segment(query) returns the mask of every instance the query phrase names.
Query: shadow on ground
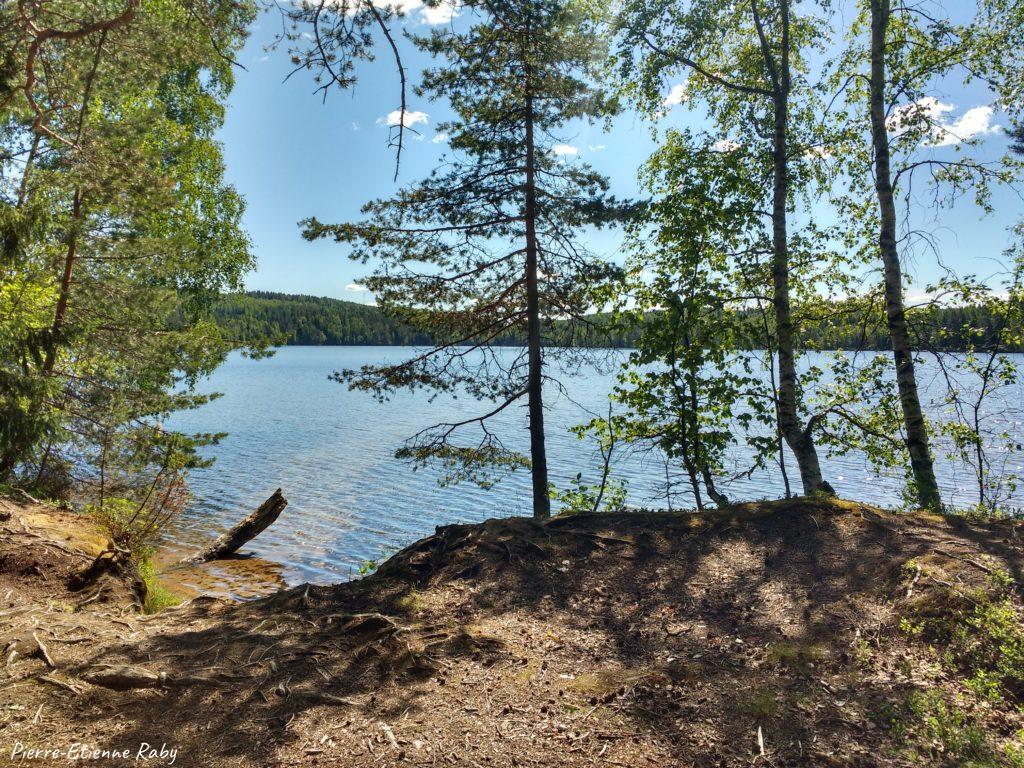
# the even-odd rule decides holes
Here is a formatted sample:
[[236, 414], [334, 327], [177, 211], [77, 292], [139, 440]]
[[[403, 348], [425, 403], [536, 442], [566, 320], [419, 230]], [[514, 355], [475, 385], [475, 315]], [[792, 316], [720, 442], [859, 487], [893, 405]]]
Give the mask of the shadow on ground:
[[922, 514], [897, 515], [851, 503], [794, 501], [746, 505], [708, 514], [621, 514], [563, 517], [544, 523], [518, 519], [446, 527], [394, 556], [369, 578], [335, 587], [301, 587], [241, 606], [201, 600], [150, 620], [134, 619], [123, 643], [96, 649], [65, 674], [85, 678], [91, 669], [122, 665], [168, 675], [159, 687], [116, 691], [91, 685], [79, 695], [47, 689], [47, 706], [57, 708], [65, 732], [93, 745], [167, 744], [178, 748], [176, 765], [689, 766], [769, 765], [774, 766], [892, 766], [917, 764], [895, 737], [890, 723], [910, 692], [936, 684], [926, 654], [916, 656], [897, 629], [902, 605], [918, 585], [908, 564], [939, 551], [969, 559], [985, 552], [1020, 580], [1022, 549], [1014, 525], [968, 525]]

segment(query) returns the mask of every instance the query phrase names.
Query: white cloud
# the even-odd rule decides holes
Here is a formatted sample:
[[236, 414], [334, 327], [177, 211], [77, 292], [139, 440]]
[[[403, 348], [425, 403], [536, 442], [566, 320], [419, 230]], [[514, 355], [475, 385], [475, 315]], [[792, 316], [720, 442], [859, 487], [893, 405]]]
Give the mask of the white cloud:
[[603, 144], [599, 144], [595, 145], [589, 145], [588, 150], [592, 152], [596, 152], [604, 150], [607, 147]]
[[943, 127], [940, 135], [934, 143], [941, 146], [957, 144], [977, 137], [996, 133], [1000, 130], [1000, 126], [992, 124], [993, 108], [989, 106], [980, 106], [970, 109], [953, 122]]
[[955, 109], [953, 105], [944, 103], [933, 97], [924, 97], [916, 101], [896, 107], [886, 120], [888, 130], [893, 133], [900, 134], [924, 122], [935, 124], [941, 122], [947, 114]]
[[427, 113], [420, 111], [406, 110], [403, 121], [401, 110], [396, 109], [389, 113], [386, 117], [378, 119], [378, 124], [383, 124], [389, 126], [397, 126], [400, 121], [408, 128], [420, 124], [427, 124], [429, 117]]
[[928, 136], [927, 144], [934, 146], [952, 146], [982, 136], [999, 132], [1000, 126], [992, 124], [993, 108], [985, 105], [972, 108], [956, 119], [949, 119], [956, 108], [933, 97], [924, 97], [915, 102], [897, 107], [892, 112], [887, 120], [887, 128], [892, 134], [899, 135], [913, 129], [917, 129]]
[[432, 138], [431, 142], [435, 144], [445, 143], [450, 139], [449, 134], [443, 132], [439, 132]]
[[711, 151], [727, 153], [735, 151], [741, 147], [741, 143], [728, 139], [722, 139], [713, 143], [710, 147]]
[[452, 2], [443, 2], [436, 7], [424, 6], [421, 12], [422, 19], [426, 24], [435, 25], [449, 23], [454, 17], [458, 16], [458, 7], [456, 3]]
[[[382, 9], [390, 9], [403, 14], [423, 23], [430, 25], [449, 23], [458, 13], [458, 3], [454, 0], [444, 0], [435, 7], [429, 7], [421, 0], [372, 0], [374, 7]], [[363, 0], [325, 0], [325, 6], [342, 10], [347, 15], [354, 15], [362, 6]], [[292, 0], [308, 8], [315, 8], [318, 4], [318, 0]]]
[[568, 144], [561, 143], [553, 145], [552, 149], [552, 153], [558, 156], [576, 156], [579, 152], [578, 148]]
[[682, 104], [687, 98], [687, 87], [686, 83], [681, 83], [673, 86], [664, 100], [663, 105], [668, 107]]
[[359, 284], [354, 282], [346, 285], [344, 290], [348, 292], [359, 293], [365, 292], [369, 289]]

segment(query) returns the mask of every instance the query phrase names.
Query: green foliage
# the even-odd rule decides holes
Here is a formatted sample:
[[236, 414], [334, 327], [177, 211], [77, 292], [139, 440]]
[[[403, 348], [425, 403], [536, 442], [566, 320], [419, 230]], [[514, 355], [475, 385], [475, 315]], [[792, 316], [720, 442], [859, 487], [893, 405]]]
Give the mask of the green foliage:
[[357, 573], [361, 577], [369, 575], [378, 569], [381, 564], [394, 554], [395, 548], [383, 547], [379, 556], [375, 558], [368, 558], [362, 561], [357, 569]]
[[358, 575], [361, 577], [367, 576], [376, 571], [380, 564], [378, 560], [372, 559], [365, 559], [359, 566], [357, 570]]
[[[265, 340], [284, 345], [369, 345], [424, 346], [433, 345], [437, 340], [432, 334], [399, 322], [377, 306], [330, 298], [256, 291], [223, 297], [213, 308], [214, 317], [224, 336], [240, 343], [257, 343]], [[545, 325], [544, 334], [551, 347], [628, 347], [634, 343], [634, 336], [626, 329], [613, 327], [610, 314], [587, 315], [586, 324], [569, 322], [556, 318]], [[495, 338], [490, 342], [496, 346], [522, 346], [526, 340], [521, 330], [514, 329]]]
[[566, 489], [559, 489], [552, 483], [550, 490], [551, 499], [559, 505], [559, 514], [564, 515], [598, 512], [617, 512], [624, 510], [627, 497], [627, 485], [624, 480], [609, 478], [604, 486], [597, 484], [590, 484], [584, 481], [581, 473], [577, 473]]
[[[648, 168], [655, 198], [650, 226], [661, 247], [670, 240], [671, 258], [652, 253], [648, 258], [662, 261], [646, 306], [671, 310], [659, 361], [670, 373], [631, 387], [646, 408], [668, 402], [675, 419], [657, 413], [652, 431], [662, 436], [661, 450], [682, 464], [696, 505], [701, 506], [701, 486], [718, 505], [725, 499], [709, 480], [720, 474], [735, 442], [744, 441], [755, 450], [755, 466], [730, 468], [735, 475], [777, 462], [789, 493], [785, 444], [796, 459], [804, 492], [831, 491], [821, 474], [815, 444], [828, 416], [810, 408], [824, 371], [797, 371], [796, 363], [805, 326], [820, 327], [835, 298], [853, 294], [847, 261], [834, 242], [834, 228], [818, 225], [816, 199], [835, 180], [832, 166], [823, 160], [819, 71], [808, 62], [822, 54], [829, 32], [831, 3], [798, 3], [782, 0], [754, 4], [691, 0], [672, 3], [629, 0], [618, 21], [619, 41], [614, 67], [624, 92], [644, 111], [656, 115], [672, 102], [707, 113], [707, 128], [683, 134], [670, 130]], [[743, 348], [761, 350], [761, 361], [736, 353]], [[679, 426], [669, 435], [664, 427], [675, 421]]]
[[[908, 500], [918, 495], [909, 471], [904, 396], [897, 392], [891, 357], [860, 352], [892, 349], [882, 288], [877, 278], [879, 214], [867, 94], [869, 3], [857, 3], [858, 15], [843, 29], [833, 3], [720, 3], [713, 0], [628, 0], [615, 20], [617, 48], [610, 64], [623, 95], [651, 116], [677, 103], [706, 115], [706, 129], [682, 134], [669, 129], [644, 173], [653, 201], [637, 241], [658, 244], [636, 258], [636, 280], [621, 304], [637, 308], [638, 356], [619, 396], [628, 398], [633, 439], [647, 440], [684, 467], [699, 505], [701, 473], [721, 474], [734, 440], [754, 446], [758, 466], [786, 462], [781, 435], [803, 466], [815, 440], [834, 454], [863, 454], [877, 472], [905, 476]], [[955, 22], [937, 6], [931, 13], [893, 3], [885, 46], [885, 107], [900, 211], [900, 248], [908, 251], [928, 239], [935, 214], [916, 192], [926, 187], [936, 210], [968, 197], [988, 212], [994, 186], [1010, 182], [1020, 170], [1020, 161], [990, 162], [975, 150], [982, 140], [952, 141], [933, 94], [945, 77], [985, 80], [1013, 114], [1020, 110], [1021, 72], [1019, 50], [1024, 24], [1018, 4], [988, 0], [977, 5], [977, 17]], [[941, 299], [907, 311], [913, 353], [934, 353], [945, 373], [949, 414], [925, 426], [953, 458], [973, 469], [980, 505], [994, 512], [1017, 486], [1004, 458], [1019, 447], [1012, 434], [989, 417], [1000, 390], [1019, 380], [1004, 352], [1021, 350], [1020, 302], [1013, 293], [1020, 267], [1011, 253], [1006, 290], [970, 275], [948, 277], [933, 289]], [[777, 207], [778, 170], [770, 164], [778, 154], [780, 97], [787, 101], [786, 149], [788, 194], [785, 214]], [[789, 348], [847, 350], [798, 375], [790, 393]], [[778, 267], [789, 269], [791, 318], [780, 312]], [[762, 350], [765, 371], [741, 370], [739, 350]], [[780, 95], [778, 71], [787, 62], [793, 68], [789, 91]], [[783, 233], [789, 261], [770, 264], [766, 256], [774, 249], [777, 262]], [[745, 380], [770, 382], [770, 391], [753, 393]], [[690, 409], [679, 407], [688, 391], [695, 396]], [[845, 33], [847, 45], [836, 54], [834, 42]]]
[[777, 714], [779, 708], [774, 691], [761, 689], [753, 691], [746, 694], [742, 694], [739, 703], [740, 708], [757, 722], [762, 723], [772, 720]]
[[[223, 335], [235, 343], [256, 344], [267, 340], [275, 344], [316, 346], [320, 345], [427, 346], [436, 340], [429, 334], [401, 324], [375, 306], [331, 298], [256, 291], [225, 296], [213, 306], [213, 316]], [[1008, 352], [1024, 352], [1024, 327], [1006, 322], [1007, 309], [1000, 304], [1000, 294], [990, 294], [984, 303], [947, 306], [932, 304], [914, 310], [914, 326], [922, 333], [915, 342], [918, 347], [950, 352], [989, 347], [987, 340], [1002, 336], [1001, 348]], [[887, 350], [891, 344], [876, 304], [866, 317], [861, 299], [848, 299], [834, 305], [834, 312], [821, 317], [819, 323], [805, 322], [801, 327], [801, 343], [810, 349], [858, 351]], [[589, 314], [585, 325], [564, 322], [556, 318], [546, 327], [544, 333], [551, 346], [630, 348], [637, 346], [639, 335], [647, 325], [660, 323], [663, 310], [654, 308], [644, 313], [636, 312], [633, 323], [625, 323], [610, 313]], [[732, 308], [730, 322], [738, 327], [737, 349], [762, 350], [764, 342], [761, 313], [745, 308]], [[520, 346], [525, 342], [520, 333], [495, 338], [495, 345]]]
[[969, 468], [972, 473], [976, 508], [989, 516], [998, 516], [1002, 507], [1015, 495], [1020, 476], [1009, 468], [1009, 458], [1021, 450], [1019, 435], [1003, 413], [1021, 379], [1018, 364], [1004, 353], [1019, 346], [1024, 336], [1024, 250], [1019, 241], [1024, 237], [1024, 224], [1016, 229], [1018, 242], [1006, 252], [1009, 264], [998, 286], [971, 276], [945, 278], [929, 289], [951, 295], [955, 301], [975, 307], [987, 315], [988, 322], [982, 327], [965, 324], [963, 332], [966, 341], [962, 354], [937, 354], [947, 386], [943, 403], [946, 412], [936, 428], [946, 440], [948, 457]]
[[423, 346], [433, 342], [429, 335], [396, 322], [376, 307], [334, 299], [260, 292], [224, 296], [214, 307], [214, 317], [222, 332], [229, 338], [241, 343], [257, 342], [266, 339], [284, 345], [384, 345]]
[[162, 585], [152, 560], [151, 552], [148, 552], [137, 564], [139, 574], [145, 585], [146, 593], [142, 611], [147, 614], [157, 613], [167, 608], [178, 605], [182, 602], [182, 598]]
[[1024, 731], [1017, 733], [1015, 741], [1007, 741], [1003, 746], [1003, 755], [1005, 762], [1006, 768], [1024, 768]]
[[655, 449], [686, 474], [683, 482], [668, 476], [665, 492], [670, 502], [677, 483], [682, 482], [700, 509], [706, 495], [720, 506], [729, 502], [715, 482], [725, 474], [730, 450], [745, 436], [761, 467], [778, 452], [778, 440], [768, 437], [776, 419], [771, 392], [763, 380], [773, 372], [745, 350], [769, 346], [762, 324], [767, 317], [743, 306], [750, 275], [761, 271], [743, 255], [756, 247], [762, 234], [755, 225], [758, 191], [750, 174], [750, 157], [739, 151], [722, 152], [702, 145], [702, 140], [689, 133], [669, 132], [661, 149], [649, 161], [641, 178], [653, 196], [643, 219], [632, 225], [626, 287], [621, 296], [616, 325], [637, 338], [613, 398], [627, 407], [627, 415], [615, 419], [615, 427], [624, 443]]
[[165, 481], [159, 473], [141, 499], [103, 495], [107, 487], [101, 486], [97, 501], [85, 505], [84, 512], [95, 520], [109, 535], [117, 547], [129, 551], [136, 560], [145, 559], [162, 528], [183, 510], [187, 499], [187, 493], [183, 479], [178, 474]]
[[[213, 315], [223, 335], [243, 345], [269, 341], [275, 344], [315, 346], [322, 345], [422, 346], [434, 343], [433, 337], [398, 323], [377, 307], [333, 298], [255, 291], [222, 297], [213, 308]], [[1024, 330], [1007, 300], [998, 292], [989, 291], [980, 302], [947, 306], [931, 303], [914, 309], [915, 347], [940, 352], [960, 352], [997, 347], [1005, 352], [1024, 352]], [[801, 343], [810, 349], [864, 352], [889, 350], [890, 342], [876, 303], [872, 310], [864, 310], [865, 299], [850, 298], [834, 305], [834, 312], [820, 318], [820, 323], [805, 322], [801, 328]], [[573, 327], [556, 319], [544, 331], [552, 346], [634, 348], [645, 328], [663, 322], [664, 309], [652, 309], [646, 312], [635, 311], [625, 323], [626, 316], [607, 313], [587, 315], [587, 327]], [[765, 345], [761, 313], [742, 307], [727, 314], [729, 323], [737, 328], [736, 349], [758, 351]], [[522, 346], [524, 339], [516, 334], [494, 339], [496, 345]]]
[[901, 619], [900, 630], [914, 639], [932, 643], [942, 650], [941, 659], [946, 666], [957, 674], [978, 698], [991, 701], [1009, 700], [1019, 705], [1024, 704], [1024, 618], [1012, 599], [1015, 587], [1011, 576], [999, 567], [992, 567], [986, 586], [965, 591], [957, 587], [944, 587], [932, 598]]
[[930, 758], [957, 761], [958, 765], [981, 767], [998, 765], [993, 762], [994, 752], [987, 733], [962, 707], [962, 702], [947, 700], [942, 690], [931, 690], [924, 692], [915, 692], [907, 698], [907, 718], [904, 723], [907, 734], [916, 736], [928, 751]]
[[1024, 623], [1019, 612], [1007, 596], [995, 601], [984, 601], [975, 607], [973, 614], [954, 631], [950, 650], [958, 664], [964, 668], [970, 676], [967, 682], [977, 691], [983, 693], [985, 698], [1000, 700], [1006, 695], [1019, 702], [1024, 700]]
[[[102, 509], [113, 496], [146, 507], [155, 490], [173, 486], [184, 470], [201, 464], [195, 449], [216, 439], [215, 435], [185, 436], [162, 429], [169, 413], [206, 402], [193, 388], [198, 379], [214, 370], [233, 346], [210, 319], [210, 307], [223, 291], [238, 290], [253, 261], [240, 221], [245, 204], [225, 180], [221, 148], [216, 140], [232, 78], [228, 55], [239, 47], [255, 8], [249, 2], [154, 0], [124, 4], [47, 0], [19, 9], [8, 4], [0, 8], [0, 48], [8, 52], [11, 77], [21, 85], [0, 98], [0, 332], [0, 478], [56, 489], [73, 469], [86, 500]], [[59, 32], [87, 30], [81, 34], [36, 36], [50, 27]], [[39, 77], [41, 61], [58, 76]], [[118, 519], [124, 511], [114, 501], [109, 518]]]

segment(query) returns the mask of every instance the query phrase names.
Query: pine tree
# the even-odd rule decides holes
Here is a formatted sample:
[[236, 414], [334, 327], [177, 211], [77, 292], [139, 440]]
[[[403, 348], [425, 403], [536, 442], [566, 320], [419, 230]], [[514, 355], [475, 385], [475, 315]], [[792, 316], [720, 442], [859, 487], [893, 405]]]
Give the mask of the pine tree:
[[223, 121], [225, 99], [233, 81], [229, 53], [239, 47], [254, 10], [251, 5], [220, 0], [135, 2], [50, 0], [0, 8], [0, 45], [9, 57], [0, 89], [0, 286], [0, 479], [31, 483], [75, 474], [78, 480], [95, 481], [100, 504], [113, 493], [154, 499], [156, 487], [177, 487], [177, 471], [198, 462], [193, 449], [208, 437], [193, 440], [160, 427], [168, 412], [204, 402], [191, 386], [220, 363], [231, 346], [209, 319], [209, 310], [221, 290], [237, 290], [252, 261], [240, 221], [244, 203], [223, 179], [224, 167], [215, 134]]
[[[459, 476], [490, 483], [493, 467], [513, 468], [529, 464], [532, 474], [534, 516], [548, 517], [550, 505], [544, 426], [544, 385], [551, 377], [546, 332], [553, 320], [581, 320], [593, 303], [593, 289], [616, 271], [593, 257], [576, 239], [581, 228], [607, 224], [625, 211], [607, 195], [607, 180], [580, 162], [566, 161], [554, 151], [559, 130], [571, 119], [605, 116], [614, 108], [594, 87], [589, 70], [603, 49], [592, 22], [579, 9], [560, 0], [510, 0], [471, 6], [479, 20], [466, 32], [438, 31], [415, 42], [443, 63], [425, 73], [419, 94], [448, 99], [456, 117], [437, 129], [449, 136], [451, 155], [427, 178], [390, 199], [367, 204], [364, 222], [329, 226], [310, 219], [305, 235], [309, 238], [329, 236], [353, 246], [352, 257], [359, 260], [379, 259], [380, 266], [364, 282], [387, 312], [434, 337], [436, 346], [402, 363], [339, 372], [336, 377], [353, 388], [371, 391], [383, 400], [399, 387], [454, 393], [464, 391], [495, 404], [484, 413], [453, 423], [437, 424], [412, 437], [399, 454], [418, 462], [440, 459]], [[489, 419], [525, 398], [530, 436], [530, 460], [507, 448], [489, 425]], [[514, 354], [498, 355], [492, 347], [510, 334], [525, 336], [526, 345]], [[479, 431], [474, 444], [458, 445], [456, 436], [472, 426]]]
[[1024, 157], [1024, 125], [1016, 125], [1007, 131], [1011, 141], [1010, 150], [1020, 157]]

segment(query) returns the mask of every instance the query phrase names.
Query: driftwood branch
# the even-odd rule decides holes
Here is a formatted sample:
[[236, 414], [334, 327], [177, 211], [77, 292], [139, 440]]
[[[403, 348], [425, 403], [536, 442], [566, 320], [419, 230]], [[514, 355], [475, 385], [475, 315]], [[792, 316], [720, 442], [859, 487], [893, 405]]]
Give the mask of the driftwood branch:
[[181, 562], [194, 563], [205, 562], [226, 557], [232, 554], [272, 524], [279, 516], [288, 503], [279, 488], [251, 514], [227, 532], [206, 549], [195, 555], [186, 558]]

